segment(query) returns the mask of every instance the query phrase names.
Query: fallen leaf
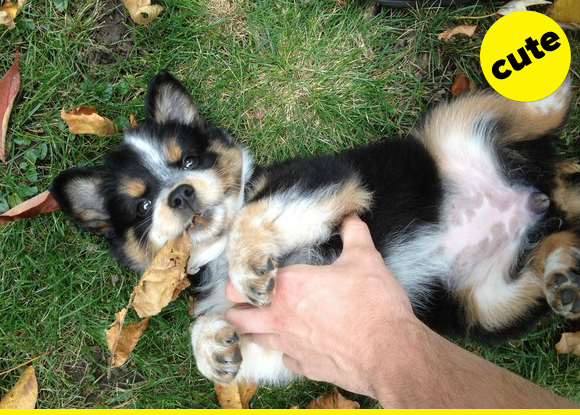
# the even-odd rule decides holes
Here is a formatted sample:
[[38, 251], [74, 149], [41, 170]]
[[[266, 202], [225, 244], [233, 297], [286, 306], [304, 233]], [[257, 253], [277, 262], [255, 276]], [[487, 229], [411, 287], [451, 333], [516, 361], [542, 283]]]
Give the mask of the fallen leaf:
[[0, 81], [0, 161], [4, 162], [5, 154], [5, 140], [11, 111], [16, 97], [20, 87], [19, 58], [20, 54], [17, 50], [14, 61], [11, 67], [2, 78]]
[[556, 0], [551, 8], [548, 10], [547, 15], [559, 23], [580, 24], [580, 1], [576, 0]]
[[125, 6], [129, 12], [133, 21], [141, 25], [145, 25], [157, 18], [159, 14], [163, 11], [163, 7], [159, 5], [151, 5], [151, 0], [122, 0]]
[[569, 332], [565, 333], [562, 333], [560, 341], [555, 346], [557, 354], [572, 354], [580, 357], [580, 331], [573, 333]]
[[38, 385], [34, 368], [32, 365], [27, 367], [18, 381], [12, 389], [4, 396], [0, 402], [0, 409], [34, 409], [36, 405], [38, 390]]
[[67, 125], [71, 134], [91, 134], [99, 136], [109, 136], [113, 134], [117, 131], [114, 123], [110, 120], [99, 115], [95, 109], [87, 107], [79, 107], [67, 113], [63, 108], [61, 111], [61, 118]]
[[464, 35], [469, 37], [473, 36], [476, 30], [477, 26], [475, 25], [462, 25], [446, 30], [438, 35], [438, 39], [447, 41], [451, 39], [454, 35]]
[[527, 10], [528, 6], [548, 4], [551, 4], [551, 2], [546, 0], [511, 0], [499, 9], [497, 13], [498, 14], [503, 16], [514, 12]]
[[177, 297], [178, 293], [190, 284], [187, 278], [187, 264], [189, 257], [189, 251], [191, 247], [191, 240], [185, 231], [184, 234], [172, 241], [167, 243], [157, 254], [152, 263], [143, 274], [133, 292], [133, 300], [132, 304], [140, 318], [156, 315], [170, 302]]
[[4, 3], [0, 9], [0, 25], [7, 25], [8, 29], [12, 29], [15, 27], [14, 20], [19, 12], [24, 6], [26, 2], [25, 0], [19, 0], [15, 3], [8, 0]]
[[226, 386], [221, 385], [214, 382], [214, 386], [219, 404], [224, 409], [249, 409], [249, 404], [252, 398], [255, 394], [258, 388], [257, 384], [244, 381], [240, 382], [233, 382]]
[[307, 407], [307, 409], [360, 409], [360, 404], [356, 402], [347, 399], [339, 393], [336, 388], [331, 394], [322, 395], [310, 403]]
[[474, 84], [470, 81], [468, 77], [462, 74], [457, 74], [452, 85], [451, 89], [451, 93], [453, 97], [455, 97], [468, 92], [475, 89]]
[[135, 115], [131, 113], [129, 116], [129, 122], [131, 127], [136, 127], [138, 124], [136, 120]]
[[47, 190], [20, 204], [0, 215], [0, 226], [10, 221], [15, 221], [35, 217], [42, 213], [47, 213], [59, 210], [59, 205], [48, 190]]
[[146, 318], [139, 322], [129, 324], [125, 326], [124, 322], [128, 309], [124, 308], [115, 314], [115, 321], [111, 324], [109, 329], [105, 331], [109, 350], [111, 354], [110, 366], [115, 367], [121, 367], [128, 359], [130, 354], [137, 344], [143, 333], [149, 324], [150, 318]]

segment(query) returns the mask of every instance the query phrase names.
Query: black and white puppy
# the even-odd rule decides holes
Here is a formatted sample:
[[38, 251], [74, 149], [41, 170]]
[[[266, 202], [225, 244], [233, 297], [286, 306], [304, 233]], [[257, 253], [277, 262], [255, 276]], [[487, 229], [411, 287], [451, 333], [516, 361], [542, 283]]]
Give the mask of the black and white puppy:
[[165, 243], [187, 230], [194, 244], [189, 263], [191, 273], [201, 269], [196, 321], [191, 329], [191, 340], [200, 372], [220, 384], [242, 379], [271, 382], [290, 381], [295, 375], [283, 366], [281, 353], [263, 348], [236, 334], [222, 316], [232, 304], [224, 297], [227, 279], [254, 305], [268, 305], [273, 292], [277, 267], [298, 263], [329, 264], [340, 254], [341, 245], [335, 231], [346, 216], [357, 212], [369, 226], [376, 246], [409, 295], [417, 316], [440, 333], [489, 342], [517, 336], [548, 309], [572, 319], [580, 316], [580, 165], [556, 156], [551, 143], [566, 119], [572, 90], [569, 78], [553, 95], [533, 103], [514, 102], [493, 93], [477, 93], [461, 97], [432, 109], [405, 139], [396, 138], [338, 154], [291, 160], [267, 167], [254, 166], [251, 156], [224, 130], [205, 123], [184, 86], [166, 72], [152, 79], [146, 100], [147, 120], [126, 131], [123, 142], [107, 156], [101, 167], [67, 169], [54, 180], [51, 190], [66, 214], [82, 227], [108, 238], [113, 256], [135, 270], [143, 270]]

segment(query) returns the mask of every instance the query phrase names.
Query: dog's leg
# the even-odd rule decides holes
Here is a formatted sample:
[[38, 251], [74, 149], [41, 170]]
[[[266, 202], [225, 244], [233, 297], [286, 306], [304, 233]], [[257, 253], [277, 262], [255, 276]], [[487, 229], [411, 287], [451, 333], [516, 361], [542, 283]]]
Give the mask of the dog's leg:
[[197, 366], [201, 374], [212, 381], [225, 385], [235, 381], [247, 380], [258, 383], [285, 384], [298, 376], [283, 365], [281, 352], [266, 348], [251, 342], [250, 338], [244, 335], [238, 336], [231, 325], [225, 321], [224, 316], [220, 314], [207, 314], [197, 318], [195, 323], [190, 327], [191, 341]]
[[211, 380], [223, 384], [227, 384], [232, 382], [238, 373], [242, 360], [242, 355], [240, 347], [240, 340], [233, 327], [225, 321], [223, 315], [217, 314], [206, 314], [197, 318], [194, 324], [190, 327], [191, 341], [196, 361], [197, 366], [202, 375]]
[[533, 266], [537, 275], [541, 278], [547, 302], [555, 312], [569, 318], [580, 318], [580, 238], [570, 230], [553, 234], [544, 239], [535, 252], [533, 260]]
[[358, 179], [355, 177], [339, 183], [332, 184], [315, 190], [305, 191], [298, 186], [294, 186], [254, 201], [245, 206], [236, 219], [230, 237], [228, 248], [228, 257], [230, 261], [230, 278], [236, 288], [252, 305], [268, 305], [273, 292], [278, 260], [295, 249], [325, 242], [344, 218], [350, 214], [362, 211], [369, 207], [371, 196], [360, 184]]
[[541, 311], [545, 309], [544, 300], [557, 313], [569, 318], [580, 318], [580, 239], [574, 232], [564, 231], [552, 234], [543, 239], [530, 255], [526, 264], [515, 278], [511, 279], [500, 275], [494, 276], [475, 284], [463, 287], [456, 293], [458, 299], [464, 304], [465, 318], [472, 336], [488, 338], [493, 335], [512, 337], [515, 331], [525, 327], [527, 323], [534, 321]]

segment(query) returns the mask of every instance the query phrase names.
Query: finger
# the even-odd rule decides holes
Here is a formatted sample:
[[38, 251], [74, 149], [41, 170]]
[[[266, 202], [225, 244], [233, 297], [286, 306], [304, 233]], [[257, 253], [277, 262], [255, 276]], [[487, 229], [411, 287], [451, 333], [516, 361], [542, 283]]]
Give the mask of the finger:
[[343, 243], [343, 250], [348, 251], [350, 247], [357, 246], [367, 246], [375, 248], [368, 226], [356, 215], [349, 215], [343, 222], [340, 231], [341, 238]]
[[238, 292], [230, 281], [228, 281], [226, 285], [226, 295], [227, 299], [235, 303], [245, 303], [248, 301]]
[[264, 347], [276, 350], [283, 351], [284, 348], [280, 342], [280, 336], [273, 334], [268, 334], [254, 333], [251, 340], [252, 342]]
[[239, 334], [256, 333], [272, 333], [271, 326], [267, 308], [262, 309], [254, 307], [239, 307], [235, 306], [228, 310], [225, 315], [226, 320], [233, 325], [236, 330]]
[[285, 367], [294, 372], [300, 374], [304, 374], [302, 367], [299, 362], [288, 355], [284, 354], [282, 359]]

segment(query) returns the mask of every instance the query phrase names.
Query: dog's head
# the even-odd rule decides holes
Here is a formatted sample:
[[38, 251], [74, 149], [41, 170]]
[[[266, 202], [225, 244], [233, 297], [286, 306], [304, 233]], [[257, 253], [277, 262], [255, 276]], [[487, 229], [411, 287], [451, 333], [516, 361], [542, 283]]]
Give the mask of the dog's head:
[[114, 256], [124, 264], [136, 269], [143, 269], [149, 264], [157, 251], [167, 242], [187, 230], [194, 244], [218, 236], [224, 232], [234, 214], [241, 206], [243, 198], [243, 183], [251, 168], [251, 162], [246, 153], [225, 130], [208, 125], [201, 117], [192, 99], [183, 85], [167, 73], [161, 73], [151, 81], [146, 99], [147, 119], [125, 132], [123, 142], [106, 156], [102, 166], [85, 168], [73, 168], [63, 172], [55, 179], [50, 190], [64, 211], [80, 226], [108, 239]]

